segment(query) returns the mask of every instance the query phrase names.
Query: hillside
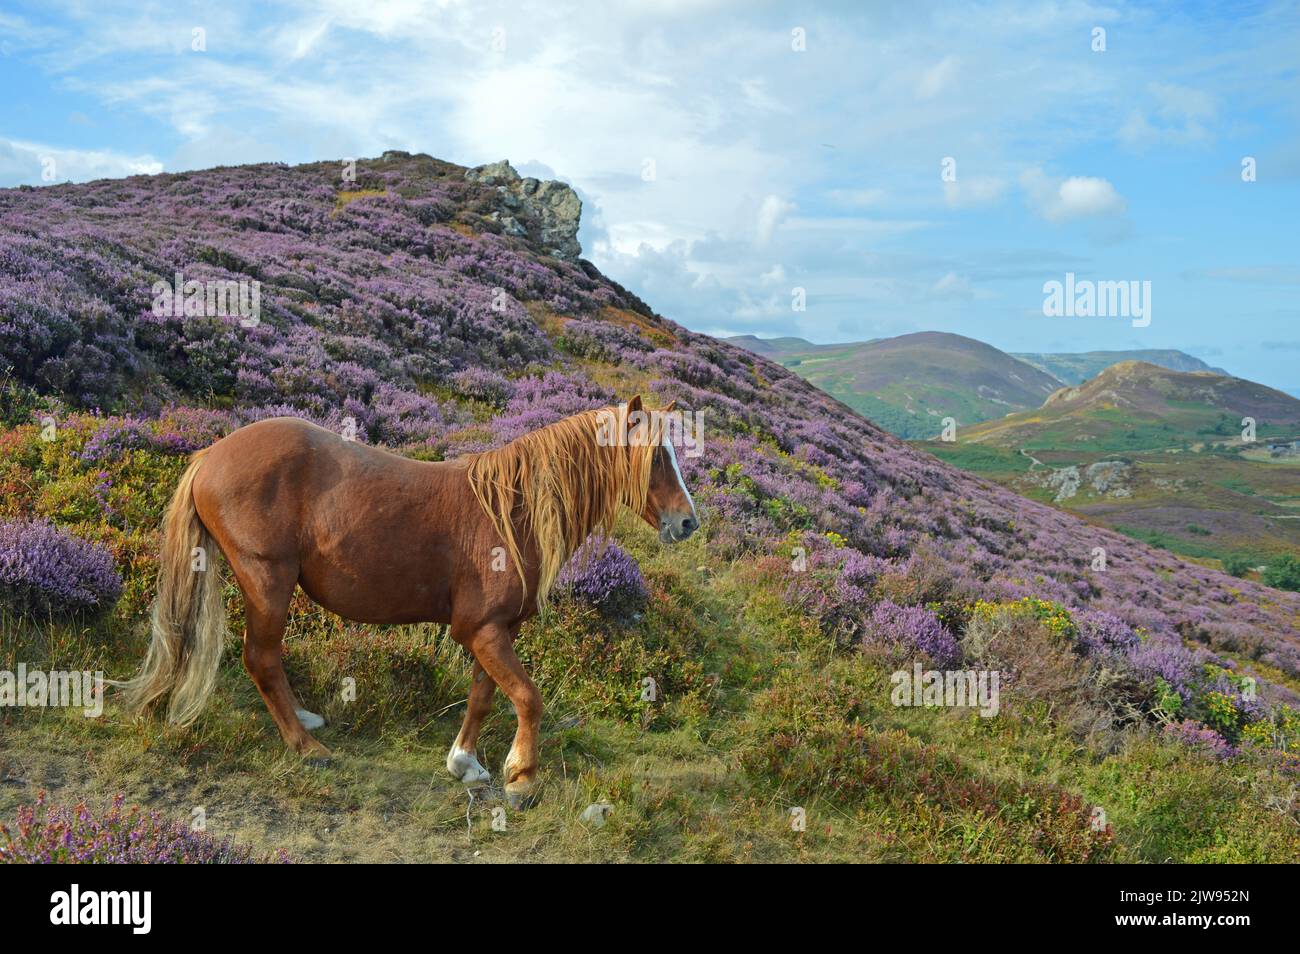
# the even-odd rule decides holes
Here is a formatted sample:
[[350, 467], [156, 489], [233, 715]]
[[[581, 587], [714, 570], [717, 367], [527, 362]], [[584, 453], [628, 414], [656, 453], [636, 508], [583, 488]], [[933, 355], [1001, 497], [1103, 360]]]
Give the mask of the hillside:
[[1152, 350], [1100, 351], [1073, 353], [1012, 353], [1012, 356], [1036, 367], [1068, 385], [1077, 385], [1097, 375], [1108, 367], [1125, 361], [1140, 361], [1170, 370], [1186, 372], [1205, 371], [1226, 375], [1226, 371], [1211, 366], [1200, 359], [1177, 350]]
[[937, 332], [923, 332], [884, 339], [838, 345], [810, 345], [797, 338], [768, 339], [732, 339], [736, 344], [769, 356], [897, 436], [921, 439], [937, 436], [946, 417], [954, 418], [959, 426], [1002, 416], [1013, 411], [1036, 407], [1060, 384], [1051, 376], [985, 344], [959, 335]]
[[[640, 394], [704, 414], [703, 453], [679, 458], [704, 526], [690, 541], [671, 548], [629, 516], [615, 534], [645, 584], [636, 611], [615, 616], [574, 589], [549, 617], [525, 626], [517, 648], [544, 695], [542, 805], [493, 831], [492, 793], [473, 799], [441, 772], [472, 679], [466, 655], [436, 626], [376, 627], [347, 623], [296, 597], [286, 644], [286, 667], [303, 703], [329, 720], [319, 736], [339, 757], [325, 769], [287, 757], [239, 661], [240, 601], [227, 585], [233, 629], [214, 704], [192, 729], [129, 721], [114, 704], [96, 720], [72, 710], [0, 708], [0, 820], [45, 789], [55, 801], [106, 803], [115, 793], [182, 821], [203, 805], [211, 833], [307, 860], [1268, 861], [1300, 854], [1294, 808], [1282, 811], [1300, 750], [1300, 597], [1198, 566], [965, 473], [895, 438], [776, 362], [680, 327], [578, 257], [576, 195], [561, 184], [521, 180], [503, 164], [472, 171], [422, 155], [387, 153], [342, 182], [339, 163], [259, 165], [0, 192], [0, 549], [17, 545], [13, 526], [33, 515], [98, 547], [122, 582], [95, 614], [60, 619], [23, 610], [0, 577], [0, 665], [132, 672], [144, 649], [161, 513], [190, 453], [245, 422], [291, 413], [425, 461], [492, 447], [575, 412]], [[909, 367], [943, 368], [960, 384], [911, 394], [917, 419], [1001, 409], [1049, 390], [1046, 376], [958, 335], [918, 335], [883, 343], [874, 367], [843, 353], [826, 371], [910, 394]], [[996, 714], [895, 701], [893, 678], [914, 665], [1007, 675]], [[182, 280], [260, 282], [257, 317], [160, 307], [160, 285]], [[485, 764], [501, 765], [515, 722], [500, 699], [481, 740]], [[590, 828], [578, 816], [596, 801], [614, 806], [607, 826]], [[38, 575], [29, 585], [67, 589]]]
[[[1039, 409], [958, 431], [956, 444], [926, 446], [942, 459], [970, 468], [1019, 493], [1062, 506], [1094, 522], [1193, 558], [1247, 568], [1263, 566], [1300, 549], [1300, 455], [1269, 452], [1269, 437], [1300, 434], [1300, 402], [1283, 393], [1248, 381], [1205, 372], [1177, 372], [1129, 361], [1111, 367], [1081, 386], [1060, 389]], [[1256, 442], [1242, 442], [1242, 417], [1256, 418]]]
[[1175, 372], [1145, 362], [1129, 361], [1112, 366], [1079, 386], [1063, 388], [1053, 393], [1039, 409], [1017, 413], [963, 430], [959, 440], [1032, 449], [1094, 449], [1104, 451], [1151, 449], [1201, 442], [1240, 444], [1243, 418], [1255, 418], [1257, 438], [1290, 437], [1300, 434], [1300, 400], [1276, 390], [1243, 379], [1201, 371]]

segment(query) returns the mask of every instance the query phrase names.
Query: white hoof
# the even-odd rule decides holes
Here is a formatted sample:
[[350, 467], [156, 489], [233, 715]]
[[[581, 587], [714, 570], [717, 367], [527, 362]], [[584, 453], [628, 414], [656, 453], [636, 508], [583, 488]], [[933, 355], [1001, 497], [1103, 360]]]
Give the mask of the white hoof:
[[452, 776], [468, 786], [486, 785], [491, 779], [490, 773], [477, 759], [474, 753], [453, 746], [449, 753], [447, 760], [447, 768]]
[[326, 723], [325, 719], [321, 716], [304, 709], [295, 709], [296, 714], [305, 729], [309, 731], [315, 730], [324, 727]]

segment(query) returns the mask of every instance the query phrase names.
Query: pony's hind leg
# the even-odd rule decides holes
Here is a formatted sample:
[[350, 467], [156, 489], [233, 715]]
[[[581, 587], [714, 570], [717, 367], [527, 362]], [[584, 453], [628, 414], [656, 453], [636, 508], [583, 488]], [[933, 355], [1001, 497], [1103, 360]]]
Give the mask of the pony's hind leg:
[[470, 640], [468, 647], [491, 679], [511, 700], [516, 710], [518, 722], [516, 735], [504, 766], [504, 789], [508, 802], [516, 809], [527, 807], [535, 802], [537, 796], [538, 746], [542, 704], [541, 695], [519, 661], [513, 649], [513, 634], [510, 628], [499, 624], [487, 624], [479, 629]]
[[271, 615], [249, 607], [244, 642], [244, 657], [245, 667], [260, 693], [287, 746], [301, 755], [323, 759], [329, 757], [330, 751], [310, 735], [298, 714], [299, 707], [289, 686], [282, 659], [282, 639], [287, 619], [287, 612]]
[[461, 729], [448, 754], [447, 768], [451, 775], [468, 786], [487, 784], [491, 779], [490, 773], [477, 759], [476, 749], [481, 723], [491, 709], [496, 686], [476, 659], [473, 669], [473, 680], [469, 695], [467, 709]]
[[289, 689], [295, 712], [303, 726], [309, 731], [322, 728], [327, 724], [323, 716], [306, 709], [299, 699], [291, 684]]
[[278, 574], [269, 563], [251, 566], [241, 560], [234, 568], [245, 597], [246, 621], [243, 656], [246, 669], [260, 693], [287, 746], [301, 755], [322, 759], [329, 758], [330, 751], [310, 735], [299, 713], [314, 715], [302, 709], [291, 689], [283, 667], [282, 640], [287, 621], [289, 601], [296, 582], [296, 570], [292, 574], [286, 569]]

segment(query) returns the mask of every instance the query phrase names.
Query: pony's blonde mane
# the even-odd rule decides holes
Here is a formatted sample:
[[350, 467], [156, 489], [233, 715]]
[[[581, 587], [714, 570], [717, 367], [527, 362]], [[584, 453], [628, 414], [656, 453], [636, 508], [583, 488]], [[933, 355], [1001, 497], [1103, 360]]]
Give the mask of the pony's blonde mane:
[[[539, 555], [540, 566], [535, 596], [539, 611], [546, 608], [550, 590], [562, 566], [596, 528], [611, 533], [620, 504], [641, 515], [647, 502], [654, 452], [663, 437], [660, 416], [647, 411], [637, 440], [627, 441], [629, 406], [625, 405], [582, 412], [522, 436], [498, 449], [470, 456], [467, 475], [474, 495], [502, 538], [528, 595], [524, 563], [516, 533], [516, 519], [524, 533], [531, 535]], [[602, 427], [609, 433], [603, 444], [600, 438]]]

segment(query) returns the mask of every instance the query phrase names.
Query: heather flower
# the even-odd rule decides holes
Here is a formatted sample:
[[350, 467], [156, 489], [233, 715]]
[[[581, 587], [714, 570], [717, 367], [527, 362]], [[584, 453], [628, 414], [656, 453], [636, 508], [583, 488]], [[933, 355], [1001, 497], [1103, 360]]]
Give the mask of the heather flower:
[[612, 403], [615, 395], [586, 380], [557, 372], [549, 372], [541, 376], [523, 378], [515, 382], [515, 389], [503, 415], [495, 419], [491, 425], [500, 442], [505, 443], [522, 435], [576, 413]]
[[866, 606], [872, 588], [879, 576], [892, 566], [888, 562], [877, 557], [864, 554], [854, 549], [845, 549], [842, 564], [835, 582], [834, 591], [835, 595], [842, 606], [861, 609]]
[[906, 651], [919, 651], [927, 656], [940, 668], [955, 665], [960, 659], [960, 652], [956, 638], [942, 625], [934, 612], [922, 606], [900, 606], [888, 600], [882, 600], [873, 609], [866, 622], [862, 645], [884, 645], [901, 647]]
[[82, 801], [70, 807], [47, 806], [43, 791], [34, 805], [19, 806], [13, 827], [0, 823], [0, 863], [56, 864], [73, 863], [108, 864], [242, 864], [271, 862], [290, 863], [283, 850], [269, 857], [255, 855], [249, 847], [234, 845], [230, 839], [219, 840], [177, 822], [164, 821], [159, 813], [145, 814], [138, 805], [123, 811], [124, 795], [116, 795], [105, 812], [96, 814]]
[[457, 372], [451, 376], [450, 382], [453, 391], [466, 398], [479, 401], [497, 407], [503, 407], [509, 401], [514, 389], [510, 381], [499, 374], [488, 369], [477, 367], [472, 367]]
[[156, 423], [152, 443], [153, 448], [167, 454], [186, 455], [210, 445], [234, 429], [236, 425], [233, 416], [227, 412], [177, 405], [163, 411]]
[[644, 352], [652, 351], [652, 347], [637, 334], [608, 321], [575, 319], [565, 324], [560, 342], [562, 348], [575, 356], [612, 363], [627, 362], [638, 365], [645, 364]]
[[578, 550], [557, 576], [556, 589], [560, 595], [592, 606], [611, 619], [629, 619], [643, 608], [648, 597], [648, 590], [636, 561], [616, 544], [608, 540], [592, 539]]
[[1166, 736], [1205, 752], [1220, 760], [1228, 759], [1238, 754], [1238, 749], [1219, 733], [1212, 729], [1192, 720], [1183, 721], [1166, 725], [1163, 732]]
[[146, 448], [152, 445], [152, 435], [149, 423], [138, 418], [111, 418], [99, 426], [88, 439], [78, 457], [83, 462], [90, 464], [102, 464], [110, 462], [129, 450]]
[[104, 548], [66, 532], [45, 521], [0, 521], [0, 603], [17, 612], [44, 617], [110, 609], [122, 592], [122, 581], [116, 569], [112, 555]]
[[1113, 614], [1100, 611], [1083, 610], [1073, 614], [1078, 633], [1078, 644], [1085, 653], [1096, 654], [1116, 654], [1123, 655], [1134, 649], [1140, 641], [1138, 635], [1121, 619]]
[[1129, 662], [1141, 678], [1153, 683], [1158, 679], [1163, 679], [1184, 702], [1190, 702], [1195, 694], [1195, 687], [1201, 673], [1202, 661], [1176, 637], [1153, 635], [1130, 648], [1128, 652]]

